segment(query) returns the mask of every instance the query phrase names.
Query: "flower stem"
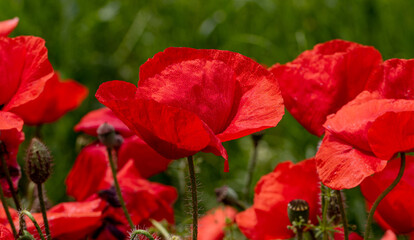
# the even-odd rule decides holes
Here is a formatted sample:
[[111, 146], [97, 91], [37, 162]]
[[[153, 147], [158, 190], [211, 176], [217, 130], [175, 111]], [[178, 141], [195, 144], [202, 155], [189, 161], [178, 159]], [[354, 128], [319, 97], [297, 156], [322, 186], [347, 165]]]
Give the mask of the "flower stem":
[[191, 184], [192, 202], [192, 206], [193, 210], [192, 214], [193, 220], [193, 234], [192, 232], [193, 237], [192, 240], [197, 240], [198, 228], [198, 206], [196, 180], [194, 167], [193, 158], [194, 157], [190, 156], [188, 157], [187, 158], [188, 162], [188, 166]]
[[32, 221], [37, 230], [39, 235], [42, 240], [45, 240], [44, 236], [41, 229], [39, 225], [35, 219], [32, 215], [31, 213], [26, 210], [22, 210], [20, 213], [20, 214], [25, 215]]
[[326, 189], [321, 183], [321, 195], [323, 199], [322, 198], [323, 204], [322, 218], [323, 228], [323, 240], [327, 240], [328, 238], [328, 233], [326, 229], [327, 223], [327, 216], [329, 201], [328, 203], [328, 198], [326, 195]]
[[10, 173], [5, 160], [2, 154], [0, 154], [1, 161], [2, 167], [3, 172], [6, 177], [7, 182], [9, 186], [9, 191], [10, 189], [11, 194], [17, 210], [20, 211], [21, 209], [20, 201], [14, 188], [13, 183], [11, 179]]
[[302, 227], [299, 229], [297, 229], [296, 239], [298, 240], [302, 240], [303, 238], [303, 231]]
[[153, 219], [148, 220], [151, 222], [156, 229], [158, 229], [159, 232], [163, 235], [165, 239], [170, 239], [171, 237], [167, 230], [164, 227], [164, 226], [157, 221]]
[[347, 240], [349, 239], [349, 236], [348, 227], [346, 214], [343, 201], [342, 198], [341, 190], [335, 190], [339, 204], [340, 211], [343, 225], [344, 233], [344, 239]]
[[51, 236], [48, 222], [46, 210], [45, 204], [43, 196], [42, 184], [37, 184], [38, 195], [39, 197], [39, 202], [41, 209], [42, 214], [45, 228], [46, 236], [47, 240], [51, 240], [52, 239]]
[[12, 230], [14, 236], [17, 237], [17, 232], [14, 224], [10, 213], [9, 211], [7, 202], [5, 197], [4, 194], [2, 187], [0, 185], [0, 196], [3, 207], [6, 214], [7, 218]]
[[138, 230], [135, 230], [131, 233], [130, 238], [130, 240], [134, 240], [136, 236], [140, 234], [140, 235], [144, 235], [146, 237], [151, 240], [154, 240], [153, 236], [148, 232], [144, 230], [136, 229]]
[[113, 156], [111, 148], [107, 148], [107, 149], [109, 160], [110, 165], [114, 181], [114, 184], [117, 194], [119, 200], [124, 213], [126, 218], [128, 221], [130, 228], [132, 229], [134, 228], [134, 224], [128, 212], [124, 199], [123, 199], [121, 191], [117, 177], [117, 173], [114, 161], [115, 156]]
[[243, 199], [246, 200], [248, 199], [250, 191], [250, 188], [254, 171], [256, 165], [258, 152], [258, 144], [260, 140], [260, 138], [252, 137], [253, 141], [253, 152], [251, 157], [249, 161], [248, 169], [247, 178], [244, 190], [243, 191]]
[[401, 159], [400, 169], [396, 178], [378, 197], [372, 206], [368, 216], [364, 239], [365, 240], [369, 239], [369, 237], [371, 229], [372, 219], [373, 221], [373, 216], [377, 207], [381, 201], [398, 183], [401, 179], [403, 175], [405, 167], [406, 161], [405, 154], [406, 153], [402, 152], [400, 153]]

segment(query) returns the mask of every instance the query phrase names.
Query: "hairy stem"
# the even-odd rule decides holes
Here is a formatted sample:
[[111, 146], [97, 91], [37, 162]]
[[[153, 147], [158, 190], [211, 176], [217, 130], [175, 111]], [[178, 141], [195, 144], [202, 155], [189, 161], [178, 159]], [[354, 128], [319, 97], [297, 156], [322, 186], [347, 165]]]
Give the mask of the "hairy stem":
[[166, 229], [157, 221], [153, 219], [150, 219], [150, 221], [157, 230], [163, 235], [165, 239], [170, 239], [171, 236], [170, 235]]
[[51, 240], [52, 239], [51, 237], [48, 220], [47, 217], [46, 209], [44, 200], [43, 195], [42, 184], [37, 184], [37, 186], [39, 201], [43, 218], [45, 229], [46, 236], [47, 240]]
[[0, 196], [3, 207], [7, 217], [9, 223], [12, 229], [13, 234], [16, 238], [17, 236], [17, 232], [14, 224], [10, 213], [8, 208], [8, 204], [4, 195], [4, 193], [2, 188], [0, 185]]
[[197, 240], [198, 228], [198, 206], [197, 193], [196, 180], [194, 168], [193, 158], [194, 157], [191, 156], [187, 157], [188, 162], [188, 166], [191, 184], [192, 202], [192, 206], [193, 210], [192, 214], [193, 220], [193, 230], [192, 236], [193, 234], [193, 240]]
[[131, 233], [130, 238], [130, 240], [134, 240], [137, 235], [143, 235], [149, 239], [152, 240], [154, 240], [153, 236], [148, 232], [144, 230], [135, 230]]
[[42, 232], [41, 228], [35, 219], [32, 215], [31, 213], [26, 210], [22, 210], [20, 213], [20, 214], [25, 215], [32, 221], [37, 230], [39, 235], [42, 240], [45, 240], [44, 236]]
[[328, 207], [329, 203], [328, 198], [326, 195], [326, 189], [321, 183], [321, 190], [323, 205], [322, 218], [322, 222], [324, 227], [323, 236], [323, 240], [327, 240], [328, 238], [328, 232], [326, 231], [327, 221], [327, 217]]
[[380, 194], [372, 206], [368, 216], [365, 232], [364, 240], [370, 239], [369, 238], [373, 217], [374, 214], [377, 207], [383, 198], [398, 184], [402, 177], [405, 169], [406, 159], [405, 154], [406, 153], [402, 152], [400, 154], [401, 158], [401, 162], [399, 171], [397, 176], [395, 180]]
[[121, 191], [117, 177], [117, 173], [114, 161], [115, 156], [113, 156], [111, 148], [107, 148], [109, 160], [110, 165], [114, 181], [114, 183], [117, 195], [124, 213], [126, 218], [128, 221], [130, 228], [132, 229], [134, 228], [134, 224], [128, 212], [124, 199], [123, 199]]
[[344, 239], [347, 240], [349, 239], [349, 235], [347, 219], [345, 210], [344, 205], [342, 198], [341, 190], [335, 190], [339, 204], [340, 211], [341, 215], [342, 223], [343, 223], [344, 235]]

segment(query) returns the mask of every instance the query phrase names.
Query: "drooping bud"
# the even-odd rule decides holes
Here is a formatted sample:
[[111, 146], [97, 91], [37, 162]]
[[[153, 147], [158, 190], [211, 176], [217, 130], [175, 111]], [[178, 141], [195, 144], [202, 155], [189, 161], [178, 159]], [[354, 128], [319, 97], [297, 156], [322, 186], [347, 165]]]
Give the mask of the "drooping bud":
[[52, 157], [46, 145], [36, 138], [33, 138], [31, 141], [27, 151], [26, 160], [26, 168], [27, 174], [32, 181], [37, 184], [41, 184], [45, 182], [49, 178], [51, 171]]
[[263, 130], [252, 134], [251, 135], [251, 136], [253, 140], [255, 145], [257, 145], [258, 142], [262, 139], [264, 135], [264, 131]]
[[101, 124], [97, 130], [97, 133], [99, 141], [107, 147], [110, 148], [116, 148], [120, 146], [123, 142], [123, 139], [121, 135], [116, 134], [114, 127], [112, 125], [105, 122], [106, 123]]
[[295, 199], [288, 203], [288, 209], [287, 207], [288, 215], [289, 219], [292, 224], [295, 222], [298, 223], [303, 219], [303, 223], [306, 223], [308, 221], [309, 217], [309, 207], [308, 203], [304, 200], [300, 199]]

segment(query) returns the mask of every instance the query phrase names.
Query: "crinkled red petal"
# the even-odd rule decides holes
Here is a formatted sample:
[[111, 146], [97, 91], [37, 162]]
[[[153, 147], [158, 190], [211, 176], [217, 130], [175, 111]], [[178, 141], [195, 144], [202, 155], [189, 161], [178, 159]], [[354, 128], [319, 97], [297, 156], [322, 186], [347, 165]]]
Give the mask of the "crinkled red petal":
[[218, 135], [221, 141], [226, 141], [242, 137], [255, 132], [277, 125], [284, 113], [283, 102], [277, 81], [265, 68], [251, 59], [240, 54], [228, 51], [184, 48], [167, 48], [164, 52], [160, 52], [140, 67], [140, 79], [138, 85], [142, 95], [168, 105], [182, 108], [194, 113], [210, 127], [214, 133]]
[[328, 115], [334, 113], [364, 90], [367, 81], [373, 70], [381, 63], [382, 59], [380, 54], [375, 48], [341, 40], [333, 40], [328, 42], [316, 45], [312, 50], [305, 51], [293, 61], [284, 65], [277, 64], [270, 68], [270, 69], [278, 79], [286, 107], [299, 123], [314, 135], [321, 136], [324, 132], [323, 123], [325, 122]]

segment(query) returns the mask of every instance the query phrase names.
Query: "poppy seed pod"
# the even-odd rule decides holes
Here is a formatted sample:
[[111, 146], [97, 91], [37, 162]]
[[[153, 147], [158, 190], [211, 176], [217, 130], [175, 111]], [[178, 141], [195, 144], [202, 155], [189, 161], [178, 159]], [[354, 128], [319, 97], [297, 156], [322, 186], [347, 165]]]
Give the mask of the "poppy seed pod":
[[33, 138], [31, 141], [27, 151], [26, 160], [26, 168], [27, 174], [32, 181], [37, 184], [41, 184], [45, 182], [48, 178], [50, 176], [51, 170], [52, 157], [46, 145], [36, 138]]
[[287, 212], [288, 210], [288, 216], [291, 223], [298, 222], [302, 219], [305, 221], [303, 222], [307, 222], [309, 218], [309, 207], [308, 203], [304, 200], [300, 199], [295, 199], [288, 203]]
[[101, 124], [97, 130], [97, 135], [100, 142], [104, 145], [109, 148], [118, 147], [123, 143], [123, 139], [122, 136], [116, 134], [115, 129], [112, 125], [105, 122], [106, 123]]

